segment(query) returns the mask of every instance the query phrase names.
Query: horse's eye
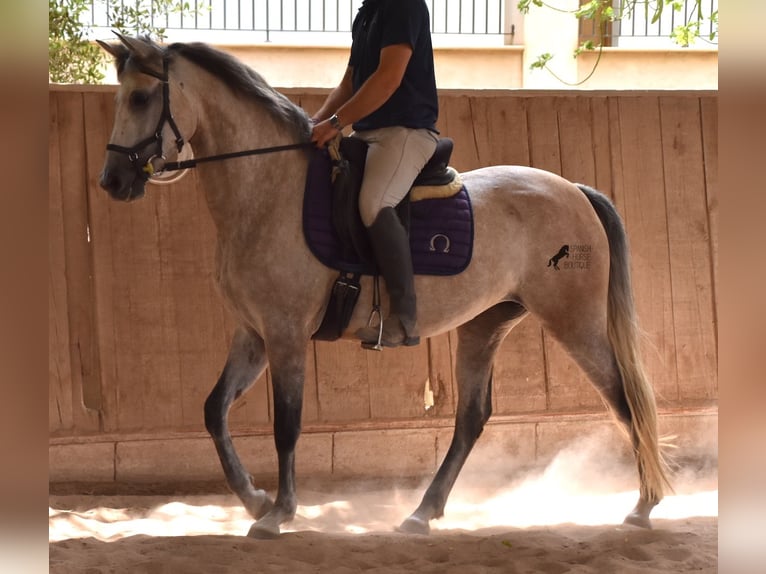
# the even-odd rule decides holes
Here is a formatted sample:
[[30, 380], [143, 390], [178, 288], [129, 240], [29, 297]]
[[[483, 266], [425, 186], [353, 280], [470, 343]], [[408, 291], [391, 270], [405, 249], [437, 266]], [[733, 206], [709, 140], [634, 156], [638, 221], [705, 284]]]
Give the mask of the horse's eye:
[[146, 93], [148, 92], [136, 90], [131, 93], [129, 98], [130, 106], [134, 108], [140, 108], [145, 107], [149, 100], [149, 95]]

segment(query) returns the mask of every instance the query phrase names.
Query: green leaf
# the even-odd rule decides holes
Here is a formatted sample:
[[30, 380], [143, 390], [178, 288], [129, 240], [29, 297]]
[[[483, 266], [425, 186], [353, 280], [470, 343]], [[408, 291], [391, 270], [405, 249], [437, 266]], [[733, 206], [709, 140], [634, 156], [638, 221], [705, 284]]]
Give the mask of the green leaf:
[[544, 69], [549, 61], [554, 57], [549, 53], [545, 53], [540, 55], [537, 60], [530, 65], [530, 70], [539, 69]]
[[[57, 83], [100, 83], [105, 78], [102, 70], [106, 57], [106, 53], [88, 39], [92, 27], [83, 21], [83, 14], [92, 8], [93, 0], [49, 0], [49, 81]], [[126, 34], [147, 35], [164, 39], [165, 29], [154, 25], [152, 15], [161, 16], [175, 10], [185, 15], [192, 15], [199, 12], [192, 9], [188, 0], [132, 0], [128, 2], [117, 2], [113, 0], [108, 4], [103, 0], [94, 1], [102, 7], [106, 4], [109, 8], [107, 12], [107, 26]], [[203, 8], [208, 8], [209, 4], [202, 2]]]
[[602, 0], [592, 0], [585, 4], [581, 5], [579, 9], [574, 12], [575, 17], [579, 18], [592, 19], [597, 15], [602, 6]]
[[595, 49], [595, 45], [594, 45], [593, 41], [589, 40], [582, 43], [578, 48], [574, 50], [574, 57], [577, 58], [582, 52], [587, 51], [591, 51]]
[[517, 3], [517, 8], [521, 14], [526, 14], [529, 12], [531, 4], [539, 7], [543, 7], [544, 5], [543, 0], [519, 0], [518, 5]]
[[671, 38], [678, 44], [683, 47], [687, 47], [693, 43], [699, 36], [699, 22], [692, 22], [688, 24], [676, 26], [671, 33]]

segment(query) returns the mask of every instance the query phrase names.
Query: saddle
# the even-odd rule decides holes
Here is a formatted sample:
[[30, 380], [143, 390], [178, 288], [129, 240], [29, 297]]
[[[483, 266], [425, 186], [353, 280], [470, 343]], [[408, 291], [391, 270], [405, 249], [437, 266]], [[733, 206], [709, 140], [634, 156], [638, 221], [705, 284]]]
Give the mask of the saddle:
[[[311, 251], [322, 263], [341, 272], [333, 287], [323, 322], [313, 339], [335, 341], [347, 327], [359, 294], [361, 275], [378, 275], [369, 240], [358, 209], [358, 198], [367, 151], [367, 143], [357, 138], [343, 137], [335, 150], [317, 150], [309, 165], [304, 199], [303, 220], [304, 236]], [[398, 215], [409, 232], [414, 272], [418, 274], [449, 275], [460, 273], [470, 263], [473, 239], [473, 218], [469, 197], [457, 172], [448, 166], [453, 146], [452, 139], [442, 138], [407, 195], [397, 208]]]
[[[333, 165], [332, 172], [333, 196], [332, 223], [340, 242], [343, 260], [350, 262], [358, 260], [362, 265], [361, 272], [365, 274], [376, 273], [376, 265], [367, 233], [360, 216], [358, 206], [358, 200], [365, 164], [368, 144], [359, 138], [343, 137], [335, 149], [332, 145], [329, 150]], [[449, 166], [449, 162], [453, 148], [453, 141], [449, 138], [439, 138], [434, 152], [413, 183], [409, 192], [396, 208], [398, 214], [405, 228], [410, 232], [410, 202], [429, 198], [448, 197], [456, 194], [460, 191], [461, 183], [458, 172]]]

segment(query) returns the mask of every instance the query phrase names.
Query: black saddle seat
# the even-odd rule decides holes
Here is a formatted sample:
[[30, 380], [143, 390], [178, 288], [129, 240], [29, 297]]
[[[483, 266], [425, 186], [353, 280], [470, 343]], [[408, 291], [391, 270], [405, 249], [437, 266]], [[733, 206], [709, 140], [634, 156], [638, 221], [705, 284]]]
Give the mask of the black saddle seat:
[[447, 171], [453, 148], [453, 139], [445, 137], [439, 138], [435, 151], [413, 183], [413, 187], [418, 186], [430, 186], [445, 185], [449, 183], [454, 179], [454, 172]]

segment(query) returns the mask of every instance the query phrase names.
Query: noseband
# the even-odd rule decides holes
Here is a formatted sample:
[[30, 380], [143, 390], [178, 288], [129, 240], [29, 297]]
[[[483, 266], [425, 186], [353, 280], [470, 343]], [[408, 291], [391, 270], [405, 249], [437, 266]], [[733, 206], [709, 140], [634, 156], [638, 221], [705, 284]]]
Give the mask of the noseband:
[[[166, 159], [162, 153], [162, 133], [165, 123], [169, 125], [176, 137], [175, 141], [179, 154], [185, 143], [170, 110], [170, 100], [169, 77], [168, 71], [169, 65], [167, 56], [163, 56], [163, 71], [161, 75], [154, 71], [137, 63], [136, 64], [141, 72], [156, 78], [162, 82], [162, 89], [163, 107], [154, 135], [148, 137], [131, 147], [126, 147], [110, 143], [106, 145], [107, 150], [126, 154], [134, 167], [145, 181], [154, 174], [153, 159], [157, 158]], [[139, 164], [140, 153], [147, 147], [156, 142], [159, 150], [158, 154], [149, 157], [144, 165]]]

